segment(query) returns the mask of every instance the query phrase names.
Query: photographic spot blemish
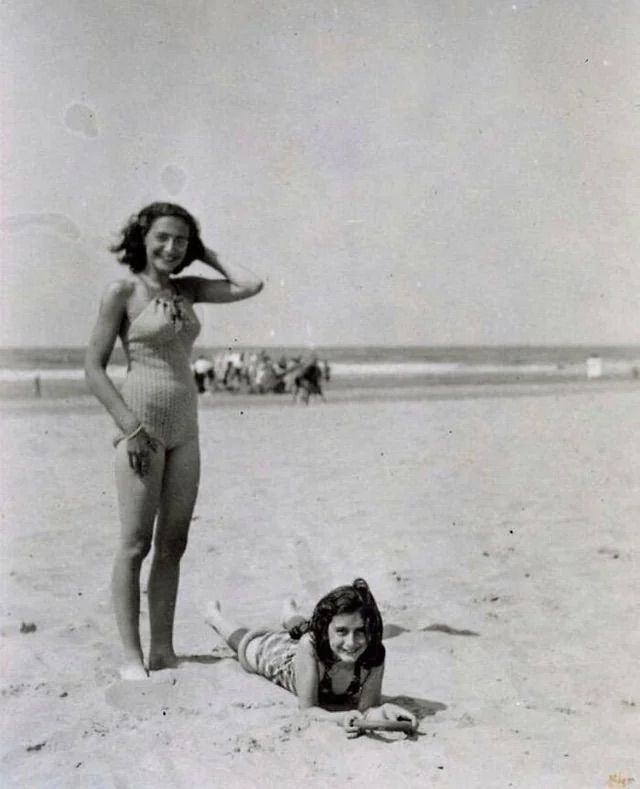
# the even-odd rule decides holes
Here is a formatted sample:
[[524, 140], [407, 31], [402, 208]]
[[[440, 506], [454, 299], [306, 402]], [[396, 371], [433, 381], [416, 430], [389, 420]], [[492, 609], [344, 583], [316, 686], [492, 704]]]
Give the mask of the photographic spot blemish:
[[187, 180], [185, 172], [179, 166], [173, 165], [166, 165], [162, 171], [160, 180], [163, 186], [170, 194], [175, 195], [181, 192], [185, 185]]
[[0, 223], [0, 231], [11, 233], [18, 233], [34, 228], [50, 231], [63, 238], [74, 241], [78, 240], [81, 235], [80, 230], [72, 220], [63, 214], [39, 212], [39, 213], [20, 214], [8, 216]]
[[95, 112], [86, 105], [81, 103], [74, 103], [68, 107], [65, 113], [65, 124], [70, 130], [81, 134], [89, 138], [94, 138], [98, 136], [98, 129]]

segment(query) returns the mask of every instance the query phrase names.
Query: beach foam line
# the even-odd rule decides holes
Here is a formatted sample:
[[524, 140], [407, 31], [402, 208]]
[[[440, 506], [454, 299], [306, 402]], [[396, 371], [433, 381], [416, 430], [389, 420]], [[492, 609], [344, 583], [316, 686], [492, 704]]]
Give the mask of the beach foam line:
[[[397, 376], [433, 375], [434, 376], [464, 374], [519, 373], [539, 374], [557, 372], [559, 368], [557, 364], [550, 363], [546, 364], [477, 364], [446, 362], [409, 362], [359, 363], [349, 363], [337, 362], [331, 364], [331, 374], [337, 376], [364, 376], [368, 375]], [[576, 366], [581, 369], [582, 365]]]
[[[39, 378], [44, 381], [49, 380], [84, 380], [84, 370], [77, 368], [62, 368], [60, 369], [25, 369], [21, 370], [11, 369], [0, 369], [0, 382], [15, 382], [32, 381], [37, 378]], [[124, 379], [126, 372], [126, 366], [109, 366], [107, 369], [108, 374], [115, 379]]]
[[[331, 365], [331, 373], [333, 377], [366, 376], [404, 377], [424, 375], [441, 376], [469, 373], [485, 374], [510, 372], [535, 373], [557, 372], [557, 366], [552, 364], [542, 365], [470, 365], [466, 363], [426, 362], [382, 362], [376, 363], [356, 362], [352, 363], [336, 362]], [[52, 368], [34, 369], [0, 369], [0, 382], [11, 382], [32, 381], [36, 378], [43, 380], [83, 380], [84, 370], [77, 368]], [[115, 379], [124, 379], [127, 367], [114, 365], [108, 367], [108, 374]]]

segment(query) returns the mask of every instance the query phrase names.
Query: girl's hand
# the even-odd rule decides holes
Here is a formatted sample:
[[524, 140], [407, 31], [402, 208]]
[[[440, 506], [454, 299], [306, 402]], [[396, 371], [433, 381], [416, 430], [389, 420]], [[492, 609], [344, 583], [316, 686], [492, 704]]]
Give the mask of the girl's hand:
[[151, 452], [155, 453], [157, 450], [157, 441], [150, 436], [143, 428], [138, 434], [126, 440], [127, 450], [129, 460], [129, 464], [134, 473], [141, 477], [145, 476], [149, 471], [151, 460]]
[[407, 710], [395, 704], [389, 703], [385, 703], [381, 705], [380, 710], [381, 715], [384, 719], [394, 721], [409, 721], [411, 724], [414, 731], [418, 726], [418, 722], [415, 716]]
[[357, 710], [350, 710], [343, 714], [342, 724], [348, 738], [353, 738], [357, 737], [363, 732], [354, 726], [354, 721], [364, 718], [363, 713]]

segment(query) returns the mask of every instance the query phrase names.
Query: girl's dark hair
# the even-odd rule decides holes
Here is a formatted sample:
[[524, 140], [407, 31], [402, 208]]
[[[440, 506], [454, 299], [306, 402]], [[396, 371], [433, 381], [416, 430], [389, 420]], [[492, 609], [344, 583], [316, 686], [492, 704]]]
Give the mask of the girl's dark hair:
[[189, 226], [189, 239], [184, 261], [172, 273], [177, 274], [196, 259], [202, 259], [204, 252], [204, 246], [200, 236], [199, 226], [196, 220], [187, 210], [176, 204], [161, 202], [155, 202], [146, 206], [137, 214], [132, 216], [121, 232], [121, 239], [119, 243], [110, 247], [110, 251], [116, 254], [120, 263], [128, 265], [132, 272], [136, 273], [144, 269], [147, 262], [144, 241], [145, 237], [155, 220], [164, 217], [175, 217], [181, 219]]
[[359, 659], [359, 663], [367, 669], [379, 665], [384, 661], [385, 648], [382, 642], [383, 623], [377, 604], [365, 580], [358, 577], [351, 585], [338, 587], [327, 594], [315, 606], [311, 619], [291, 629], [290, 636], [297, 640], [306, 632], [310, 632], [313, 638], [317, 657], [327, 667], [337, 661], [329, 645], [328, 626], [335, 615], [360, 612], [363, 620], [368, 643], [366, 650]]

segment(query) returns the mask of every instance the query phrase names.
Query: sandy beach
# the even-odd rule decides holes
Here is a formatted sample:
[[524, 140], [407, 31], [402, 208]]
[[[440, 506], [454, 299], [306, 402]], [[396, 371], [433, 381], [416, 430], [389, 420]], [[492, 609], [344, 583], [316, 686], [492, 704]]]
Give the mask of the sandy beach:
[[[155, 673], [148, 681], [125, 683], [117, 678], [118, 646], [108, 587], [117, 529], [110, 419], [94, 404], [36, 401], [1, 404], [2, 488], [2, 786], [131, 788], [252, 787], [621, 787], [640, 783], [639, 567], [637, 530], [640, 519], [640, 386], [571, 388], [559, 385], [536, 390], [473, 391], [467, 396], [341, 399], [305, 407], [246, 399], [200, 410], [203, 475], [189, 546], [183, 565], [176, 623], [176, 646], [183, 660], [178, 669]], [[348, 741], [337, 725], [303, 721], [292, 696], [256, 676], [248, 676], [204, 620], [206, 601], [217, 596], [230, 614], [249, 625], [277, 624], [282, 598], [292, 594], [308, 609], [326, 590], [364, 575], [380, 604], [386, 627], [387, 666], [384, 693], [413, 709], [421, 719], [418, 737], [382, 733]]]

